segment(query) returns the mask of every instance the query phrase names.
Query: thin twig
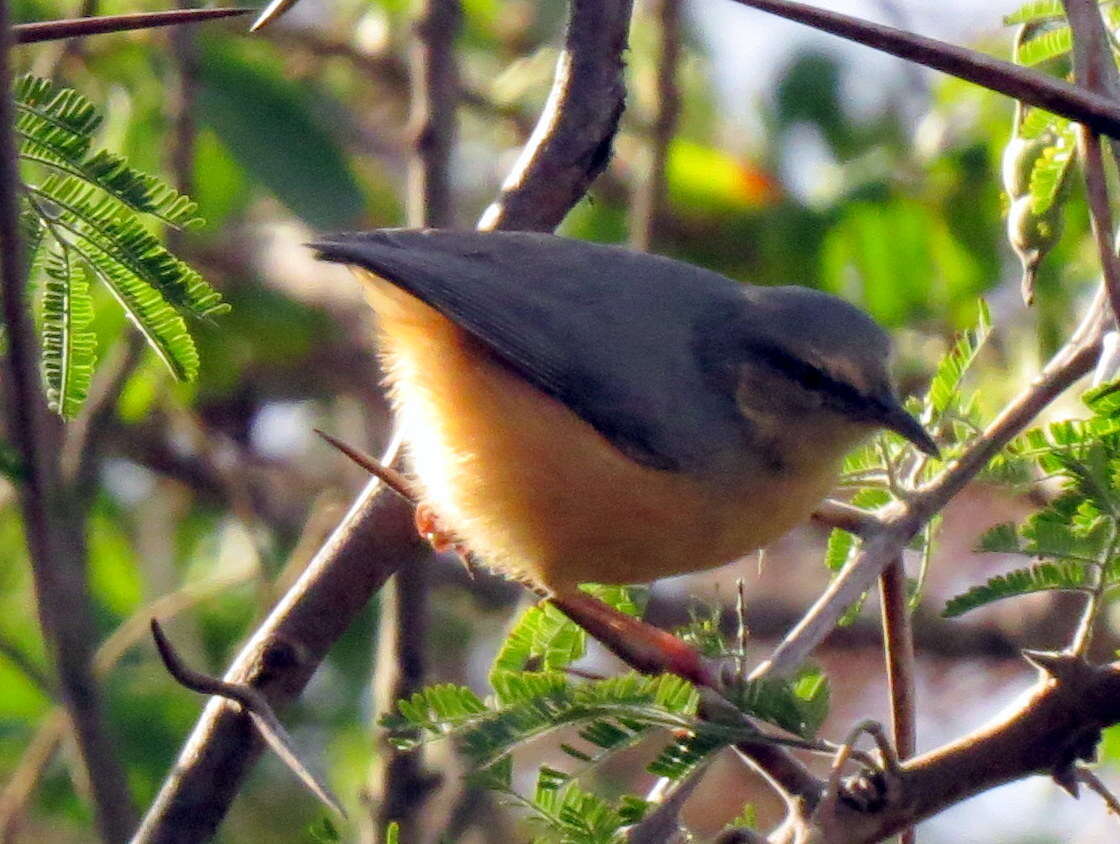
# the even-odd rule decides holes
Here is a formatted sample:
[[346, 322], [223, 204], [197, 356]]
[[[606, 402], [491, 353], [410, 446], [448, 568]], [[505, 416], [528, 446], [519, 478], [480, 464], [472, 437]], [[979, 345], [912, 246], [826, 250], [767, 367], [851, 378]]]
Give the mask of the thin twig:
[[[890, 701], [893, 745], [899, 757], [905, 760], [916, 753], [916, 695], [914, 642], [907, 590], [907, 583], [903, 560], [899, 556], [884, 571], [879, 580], [884, 646]], [[914, 830], [910, 829], [900, 835], [900, 844], [912, 844], [916, 839]]]
[[[1120, 261], [1117, 257], [1111, 206], [1099, 134], [1086, 125], [1078, 125], [1077, 130], [1078, 149], [1083, 165], [1090, 220], [1105, 284], [1114, 317], [1120, 318]], [[1117, 87], [1117, 72], [1107, 35], [1096, 0], [1063, 0], [1073, 35], [1073, 61], [1076, 80], [1085, 89], [1106, 95], [1115, 94]]]
[[630, 243], [633, 248], [647, 252], [659, 233], [659, 226], [666, 212], [666, 171], [669, 147], [676, 129], [681, 106], [681, 95], [676, 81], [681, 51], [681, 0], [656, 0], [651, 4], [650, 13], [658, 22], [658, 44], [655, 56], [657, 70], [655, 116], [648, 144], [646, 170], [638, 179], [633, 202]]
[[1092, 770], [1083, 766], [1076, 766], [1075, 771], [1076, 778], [1101, 797], [1107, 806], [1109, 813], [1120, 819], [1120, 801]]
[[1120, 105], [1108, 98], [1038, 72], [966, 48], [841, 14], [786, 0], [732, 0], [740, 4], [792, 20], [977, 84], [1084, 124], [1105, 135], [1120, 137]]
[[248, 714], [262, 737], [303, 784], [322, 802], [334, 811], [345, 816], [344, 810], [324, 782], [312, 772], [308, 765], [301, 760], [288, 733], [279, 721], [265, 697], [256, 689], [248, 685], [226, 682], [189, 668], [181, 659], [163, 632], [158, 621], [153, 617], [150, 622], [151, 631], [159, 654], [169, 674], [181, 685], [200, 694], [220, 696], [236, 703]]
[[7, 353], [2, 361], [8, 433], [21, 458], [25, 473], [17, 489], [35, 586], [38, 611], [49, 656], [58, 673], [61, 695], [73, 724], [79, 752], [92, 784], [95, 814], [102, 837], [112, 841], [124, 840], [133, 828], [134, 818], [123, 770], [116, 757], [104, 725], [97, 686], [89, 667], [95, 628], [86, 580], [86, 558], [83, 532], [77, 508], [68, 507], [59, 465], [59, 425], [48, 414], [39, 387], [36, 338], [29, 319], [23, 251], [19, 233], [17, 198], [20, 184], [12, 128], [14, 122], [8, 49], [10, 36], [7, 2], [0, 0], [0, 257], [0, 304], [7, 337]]
[[17, 24], [12, 27], [14, 44], [25, 44], [125, 31], [178, 25], [249, 14], [253, 9], [227, 8], [189, 9], [102, 16]]

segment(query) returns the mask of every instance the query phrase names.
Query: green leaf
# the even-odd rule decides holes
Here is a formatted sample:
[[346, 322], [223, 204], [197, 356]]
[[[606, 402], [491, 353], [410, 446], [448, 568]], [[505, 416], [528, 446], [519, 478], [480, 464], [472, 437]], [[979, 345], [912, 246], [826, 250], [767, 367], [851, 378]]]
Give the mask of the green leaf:
[[716, 659], [740, 655], [732, 653], [725, 641], [721, 627], [722, 611], [719, 606], [702, 606], [689, 606], [689, 623], [676, 629], [674, 633], [679, 638], [696, 649], [707, 658]]
[[[342, 840], [339, 832], [330, 819], [326, 816], [322, 816], [308, 828], [307, 832], [311, 840], [320, 844], [331, 844]], [[387, 830], [387, 836], [392, 835], [392, 829], [397, 826], [395, 822], [390, 824]], [[395, 838], [392, 843], [395, 844]]]
[[1026, 568], [1020, 569], [989, 579], [985, 584], [975, 587], [949, 600], [942, 612], [943, 617], [956, 617], [975, 608], [1006, 598], [1043, 591], [1064, 590], [1078, 590], [1086, 588], [1086, 565], [1070, 562], [1045, 562]]
[[74, 177], [101, 190], [134, 211], [150, 214], [171, 225], [184, 226], [198, 222], [195, 204], [159, 179], [131, 168], [123, 157], [107, 150], [89, 151], [91, 134], [101, 120], [94, 106], [79, 93], [71, 89], [57, 89], [48, 81], [29, 76], [17, 82], [15, 96], [17, 108], [16, 130], [22, 140], [19, 153], [21, 158]]
[[93, 133], [101, 124], [101, 117], [92, 103], [74, 89], [58, 89], [48, 80], [30, 75], [19, 78], [14, 87], [13, 96], [16, 112], [15, 130], [26, 137], [33, 137], [56, 149], [65, 150], [67, 155], [77, 157], [88, 151]]
[[627, 804], [627, 816], [600, 797], [581, 788], [569, 775], [542, 765], [530, 807], [537, 812], [531, 819], [537, 825], [566, 844], [612, 844], [619, 841], [618, 832], [633, 814], [634, 805], [632, 801]]
[[44, 266], [47, 278], [43, 300], [43, 336], [42, 367], [50, 408], [66, 419], [73, 419], [87, 397], [95, 363], [97, 336], [89, 327], [93, 318], [93, 308], [84, 267], [73, 265], [67, 251], [53, 251]]
[[220, 295], [193, 270], [166, 250], [156, 237], [146, 230], [134, 215], [124, 213], [116, 200], [76, 177], [50, 174], [38, 185], [29, 186], [34, 194], [59, 209], [58, 219], [67, 226], [69, 233], [80, 238], [94, 250], [117, 263], [131, 274], [156, 290], [175, 308], [201, 318], [207, 318], [229, 311], [229, 306], [222, 301]]
[[736, 818], [729, 822], [725, 829], [735, 829], [739, 828], [754, 829], [758, 828], [758, 813], [757, 808], [754, 804], [746, 803]]
[[1096, 415], [1111, 419], [1120, 419], [1120, 379], [1090, 389], [1081, 397], [1084, 404]]
[[1018, 131], [1019, 135], [1028, 139], [1033, 139], [1045, 135], [1059, 136], [1066, 134], [1070, 123], [1068, 119], [1039, 108], [1029, 108]]
[[698, 698], [692, 685], [673, 675], [647, 677], [633, 672], [607, 679], [576, 684], [560, 674], [510, 673], [498, 676], [501, 682], [519, 684], [516, 690], [504, 689], [498, 696], [514, 702], [472, 717], [427, 724], [428, 730], [442, 734], [454, 728], [462, 750], [477, 766], [484, 767], [492, 764], [526, 741], [565, 726], [580, 726], [582, 738], [603, 750], [611, 751], [630, 744], [652, 726], [692, 727]]
[[529, 670], [535, 671], [561, 669], [584, 655], [586, 644], [586, 635], [582, 629], [563, 614], [550, 602], [544, 601], [525, 610], [506, 637], [491, 667], [491, 682], [494, 686], [494, 675]]
[[834, 529], [830, 532], [826, 550], [825, 565], [829, 570], [835, 572], [840, 570], [848, 561], [857, 544], [857, 538], [846, 530]]
[[1015, 11], [1003, 17], [1004, 25], [1012, 25], [1047, 20], [1064, 19], [1065, 14], [1061, 0], [1029, 0]]
[[[408, 698], [398, 701], [398, 711], [408, 725], [435, 732], [443, 732], [488, 711], [484, 703], [469, 688], [452, 684], [440, 684], [427, 687]], [[389, 726], [401, 726], [401, 721], [390, 719]]]
[[805, 666], [791, 680], [765, 679], [749, 681], [739, 680], [728, 686], [726, 695], [742, 712], [756, 718], [776, 724], [786, 730], [806, 738], [812, 737], [820, 727], [829, 707], [830, 693], [827, 681], [820, 669]]
[[991, 528], [983, 534], [975, 550], [986, 552], [1005, 553], [1024, 553], [1015, 525], [1011, 523], [1002, 523]]
[[1043, 32], [1021, 44], [1018, 50], [1018, 63], [1025, 66], [1033, 66], [1068, 54], [1072, 47], [1072, 34], [1068, 25], [1061, 25]]
[[581, 590], [590, 594], [620, 612], [633, 617], [641, 617], [649, 596], [649, 587], [586, 583], [581, 585]]
[[50, 403], [67, 419], [76, 413], [88, 390], [93, 368], [95, 335], [88, 328], [93, 318], [87, 271], [102, 280], [167, 368], [180, 380], [193, 380], [199, 368], [198, 353], [182, 316], [208, 318], [229, 311], [221, 296], [192, 269], [169, 252], [140, 219], [143, 213], [169, 225], [184, 226], [196, 222], [194, 203], [158, 179], [132, 168], [123, 157], [105, 150], [90, 151], [92, 135], [102, 120], [93, 104], [75, 90], [58, 88], [48, 81], [26, 75], [15, 84], [16, 122], [25, 187], [21, 220], [28, 249], [29, 277], [33, 277], [42, 256], [53, 252], [55, 257], [45, 266], [43, 368]]
[[1067, 174], [1076, 150], [1076, 143], [1072, 124], [1066, 124], [1056, 136], [1054, 143], [1046, 147], [1036, 160], [1030, 176], [1030, 191], [1033, 212], [1037, 217], [1045, 214], [1063, 195], [1068, 183]]
[[664, 747], [657, 756], [647, 767], [648, 773], [674, 780], [684, 779], [699, 764], [713, 753], [731, 743], [731, 739], [726, 735], [698, 724], [696, 731], [676, 739]]
[[938, 418], [958, 404], [960, 385], [964, 376], [975, 361], [978, 354], [991, 333], [991, 322], [990, 313], [986, 303], [981, 300], [978, 309], [977, 324], [973, 329], [958, 336], [953, 346], [939, 362], [929, 387], [928, 399]]

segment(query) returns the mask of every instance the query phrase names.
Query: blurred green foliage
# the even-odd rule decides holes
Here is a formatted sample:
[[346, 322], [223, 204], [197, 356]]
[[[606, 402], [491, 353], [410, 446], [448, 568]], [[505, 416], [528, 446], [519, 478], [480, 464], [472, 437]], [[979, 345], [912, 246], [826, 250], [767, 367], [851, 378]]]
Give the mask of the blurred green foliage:
[[[194, 666], [220, 672], [275, 598], [315, 546], [363, 477], [308, 437], [311, 422], [373, 445], [385, 435], [363, 306], [341, 278], [311, 264], [297, 245], [316, 229], [400, 225], [408, 145], [407, 92], [390, 70], [406, 68], [408, 2], [317, 4], [314, 29], [284, 28], [249, 38], [234, 24], [198, 28], [199, 73], [193, 88], [194, 164], [187, 175], [169, 171], [177, 61], [168, 33], [139, 33], [20, 48], [17, 64], [79, 90], [107, 114], [97, 142], [126, 156], [135, 167], [186, 181], [207, 224], [183, 240], [184, 255], [220, 290], [234, 310], [194, 333], [202, 364], [195, 385], [177, 386], [142, 352], [121, 379], [97, 432], [97, 462], [85, 511], [92, 590], [103, 640], [162, 596], [179, 595], [170, 632]], [[926, 379], [954, 332], [976, 324], [979, 297], [1003, 298], [1018, 284], [1018, 270], [1005, 239], [999, 162], [1010, 131], [1011, 105], [1001, 97], [953, 80], [928, 79], [929, 90], [896, 88], [868, 113], [852, 113], [843, 94], [845, 84], [879, 85], [832, 54], [791, 54], [774, 87], [757, 105], [758, 130], [746, 133], [711, 79], [712, 56], [699, 32], [689, 32], [681, 74], [683, 112], [668, 164], [669, 214], [655, 249], [757, 284], [808, 284], [842, 294], [900, 333], [901, 373]], [[531, 122], [544, 95], [531, 56], [552, 58], [564, 5], [470, 0], [459, 45], [463, 79], [477, 100], [464, 108], [454, 184], [463, 226], [489, 202], [524, 136], [521, 122], [500, 116], [511, 107]], [[329, 778], [355, 815], [377, 744], [368, 680], [375, 662], [376, 607], [371, 607], [346, 634], [285, 722], [329, 768]], [[8, 779], [50, 711], [51, 694], [38, 680], [46, 665], [15, 502], [0, 479], [0, 783]], [[203, 702], [164, 675], [141, 628], [106, 673], [111, 723], [139, 805], [155, 794]], [[1040, 271], [1034, 312], [1001, 304], [995, 318], [1001, 337], [975, 375], [989, 411], [1012, 391], [1022, 362], [1045, 354], [1069, 328], [1077, 300], [1095, 274], [1082, 197], [1075, 190], [1065, 207], [1066, 232]], [[599, 240], [624, 240], [652, 102], [648, 21], [640, 22], [630, 62], [633, 92], [611, 169], [564, 222], [564, 233]], [[468, 599], [450, 568], [435, 592], [434, 679], [477, 689], [509, 613], [510, 593], [482, 579]], [[278, 765], [267, 763], [251, 777], [218, 840], [299, 840], [322, 813]], [[70, 776], [68, 756], [58, 756], [45, 770], [23, 821], [43, 841], [88, 841], [91, 817]], [[92, 328], [105, 357], [130, 362], [125, 317], [98, 304]], [[279, 450], [262, 448], [261, 418], [276, 409], [305, 414], [283, 429]], [[60, 14], [55, 0], [21, 0], [13, 5], [17, 21], [43, 20]], [[544, 802], [584, 799], [558, 779], [541, 785]], [[165, 7], [165, 3], [102, 0], [103, 14]], [[627, 807], [603, 810], [621, 824]], [[494, 103], [498, 85], [513, 97]]]

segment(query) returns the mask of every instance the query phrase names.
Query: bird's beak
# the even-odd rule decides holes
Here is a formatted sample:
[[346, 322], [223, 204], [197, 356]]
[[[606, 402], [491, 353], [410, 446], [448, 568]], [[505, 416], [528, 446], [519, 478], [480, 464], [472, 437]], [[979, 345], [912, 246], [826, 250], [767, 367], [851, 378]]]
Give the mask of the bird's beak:
[[939, 448], [921, 424], [912, 416], [904, 410], [897, 400], [892, 397], [885, 404], [885, 412], [878, 420], [883, 427], [900, 435], [912, 443], [921, 451], [935, 458], [940, 458]]

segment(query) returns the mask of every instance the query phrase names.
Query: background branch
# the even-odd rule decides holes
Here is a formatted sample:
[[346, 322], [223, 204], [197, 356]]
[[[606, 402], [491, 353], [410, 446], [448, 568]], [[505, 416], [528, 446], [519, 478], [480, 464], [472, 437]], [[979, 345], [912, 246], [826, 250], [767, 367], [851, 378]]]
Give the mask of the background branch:
[[[411, 133], [413, 148], [408, 167], [407, 221], [413, 227], [451, 227], [454, 221], [450, 163], [456, 132], [456, 111], [459, 100], [458, 71], [454, 49], [463, 14], [458, 0], [421, 0], [414, 23], [411, 62]], [[411, 565], [401, 567], [387, 585], [382, 595], [374, 689], [377, 714], [393, 711], [398, 700], [407, 699], [422, 688], [426, 677], [430, 559], [421, 558]], [[441, 778], [424, 768], [425, 747], [421, 744], [408, 750], [395, 746], [383, 732], [370, 786], [377, 804], [374, 814], [373, 840], [385, 842], [390, 822], [398, 822], [400, 835], [407, 841], [420, 840], [423, 807]]]
[[676, 130], [681, 104], [681, 96], [677, 81], [678, 66], [680, 62], [682, 31], [681, 0], [655, 0], [650, 5], [650, 14], [657, 22], [658, 44], [655, 56], [656, 74], [654, 119], [646, 153], [645, 173], [637, 181], [632, 206], [630, 245], [635, 249], [648, 251], [659, 234], [659, 228], [666, 211], [666, 169], [669, 147]]

